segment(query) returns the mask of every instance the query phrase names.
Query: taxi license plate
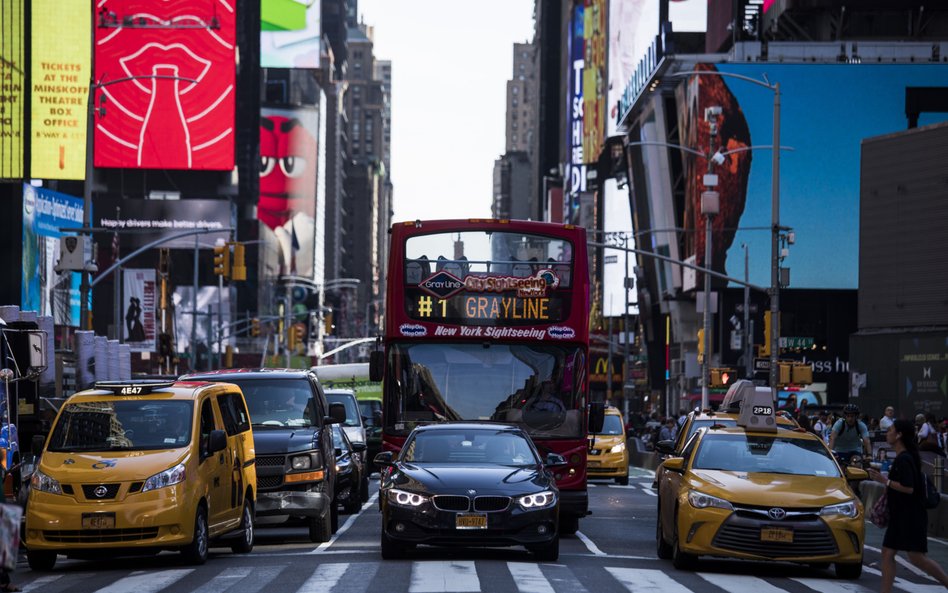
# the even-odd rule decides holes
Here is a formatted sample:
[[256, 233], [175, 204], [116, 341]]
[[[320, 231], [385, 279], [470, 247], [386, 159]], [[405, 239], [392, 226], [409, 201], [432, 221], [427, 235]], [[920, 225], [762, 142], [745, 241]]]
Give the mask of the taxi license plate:
[[600, 462], [598, 461], [588, 461], [588, 466], [591, 467], [598, 467], [600, 466]]
[[487, 516], [484, 514], [458, 514], [456, 517], [456, 529], [487, 529]]
[[760, 540], [764, 542], [793, 543], [793, 530], [788, 528], [766, 527], [762, 527], [760, 535]]
[[82, 529], [111, 529], [115, 527], [115, 513], [82, 513]]

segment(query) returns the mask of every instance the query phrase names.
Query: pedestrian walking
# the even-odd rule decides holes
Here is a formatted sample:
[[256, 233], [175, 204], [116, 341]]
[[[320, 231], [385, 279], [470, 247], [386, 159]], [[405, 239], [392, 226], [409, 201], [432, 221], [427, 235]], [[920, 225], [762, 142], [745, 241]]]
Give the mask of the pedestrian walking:
[[916, 419], [916, 425], [918, 428], [918, 445], [920, 451], [925, 451], [934, 452], [942, 456], [946, 455], [938, 445], [938, 431], [935, 425], [935, 417], [933, 413], [929, 412], [926, 414], [917, 414]]
[[[19, 587], [11, 583], [10, 571], [5, 568], [0, 568], [0, 592], [11, 592], [22, 591]], [[7, 502], [4, 484], [7, 472], [5, 468], [0, 467], [0, 503], [4, 504]], [[15, 558], [17, 545], [11, 544], [13, 557]], [[18, 543], [18, 538], [15, 539]]]
[[927, 511], [925, 507], [925, 487], [914, 427], [910, 421], [901, 419], [895, 421], [886, 434], [887, 443], [896, 451], [897, 456], [893, 462], [887, 478], [875, 469], [868, 469], [871, 479], [886, 485], [887, 502], [890, 518], [883, 540], [881, 570], [881, 593], [891, 593], [896, 571], [896, 552], [905, 550], [911, 563], [932, 576], [948, 589], [948, 576], [938, 563], [927, 557]]

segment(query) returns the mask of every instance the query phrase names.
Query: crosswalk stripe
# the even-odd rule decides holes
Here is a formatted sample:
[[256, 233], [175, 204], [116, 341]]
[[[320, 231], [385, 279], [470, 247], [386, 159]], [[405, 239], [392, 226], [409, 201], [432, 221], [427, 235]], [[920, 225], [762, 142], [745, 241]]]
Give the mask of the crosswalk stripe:
[[854, 582], [839, 581], [835, 582], [827, 579], [809, 578], [793, 578], [792, 580], [797, 582], [815, 591], [822, 593], [867, 593], [871, 590], [864, 587]]
[[575, 535], [579, 539], [580, 539], [587, 548], [596, 556], [603, 556], [607, 555], [598, 548], [594, 542], [581, 532], [577, 531]]
[[477, 592], [481, 591], [474, 561], [436, 561], [434, 562], [414, 562], [412, 567], [409, 593], [430, 593], [449, 592], [456, 593]]
[[237, 581], [241, 581], [240, 586], [241, 590], [256, 590], [252, 584], [259, 583], [260, 587], [268, 583], [276, 577], [283, 567], [268, 566], [255, 568], [246, 566], [226, 570], [194, 590], [190, 593], [222, 593], [234, 586]]
[[650, 485], [648, 487], [644, 486], [641, 488], [643, 492], [651, 496], [653, 496], [657, 497], [657, 494], [654, 489], [652, 489]]
[[[894, 581], [894, 587], [898, 589], [902, 589], [911, 593], [919, 593], [943, 591], [943, 588], [939, 585], [917, 584], [906, 580], [900, 577], [896, 577]], [[881, 571], [872, 567], [864, 566], [864, 571], [881, 577]], [[925, 576], [928, 577], [927, 573]]]
[[606, 567], [607, 571], [631, 593], [693, 593], [690, 589], [677, 582], [661, 570]]
[[509, 562], [507, 565], [520, 593], [554, 593], [554, 590], [549, 582], [543, 574], [539, 566], [532, 563], [515, 563]]
[[63, 575], [48, 575], [46, 576], [40, 577], [33, 581], [21, 587], [21, 591], [24, 593], [43, 587], [61, 578]]
[[110, 585], [97, 591], [97, 593], [126, 593], [130, 591], [137, 593], [155, 593], [173, 584], [192, 572], [194, 569], [175, 569], [155, 572], [147, 572], [143, 574], [134, 574], [116, 581]]
[[349, 567], [349, 563], [327, 563], [325, 564], [320, 564], [314, 572], [303, 584], [296, 593], [323, 593], [332, 589], [339, 581]]
[[754, 591], [754, 593], [787, 593], [784, 589], [779, 588], [764, 580], [756, 577], [744, 575], [736, 575], [713, 573], [697, 573], [701, 578], [726, 591]]

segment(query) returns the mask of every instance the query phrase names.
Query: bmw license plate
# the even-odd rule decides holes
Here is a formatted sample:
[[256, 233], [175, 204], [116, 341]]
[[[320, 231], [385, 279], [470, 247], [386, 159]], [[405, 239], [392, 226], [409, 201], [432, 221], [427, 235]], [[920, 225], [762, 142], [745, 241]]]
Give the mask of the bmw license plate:
[[764, 542], [793, 543], [793, 530], [788, 528], [776, 527], [761, 527], [760, 541]]
[[456, 517], [456, 529], [487, 529], [487, 514], [458, 514]]
[[111, 529], [115, 527], [115, 513], [82, 513], [82, 529]]

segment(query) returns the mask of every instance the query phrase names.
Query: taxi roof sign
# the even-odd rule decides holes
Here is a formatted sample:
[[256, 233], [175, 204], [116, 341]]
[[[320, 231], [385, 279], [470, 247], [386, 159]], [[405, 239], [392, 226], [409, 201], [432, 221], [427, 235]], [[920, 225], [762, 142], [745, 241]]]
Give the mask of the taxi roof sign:
[[768, 387], [757, 387], [752, 382], [744, 380], [730, 389], [741, 386], [739, 390], [735, 390], [730, 403], [727, 397], [732, 395], [731, 389], [724, 400], [731, 404], [738, 402], [740, 407], [740, 411], [737, 424], [747, 429], [768, 432], [777, 432], [777, 427], [772, 390]]
[[116, 395], [146, 395], [158, 390], [166, 389], [174, 385], [175, 381], [134, 380], [133, 380], [125, 381], [97, 381], [94, 386], [97, 389], [110, 391]]

